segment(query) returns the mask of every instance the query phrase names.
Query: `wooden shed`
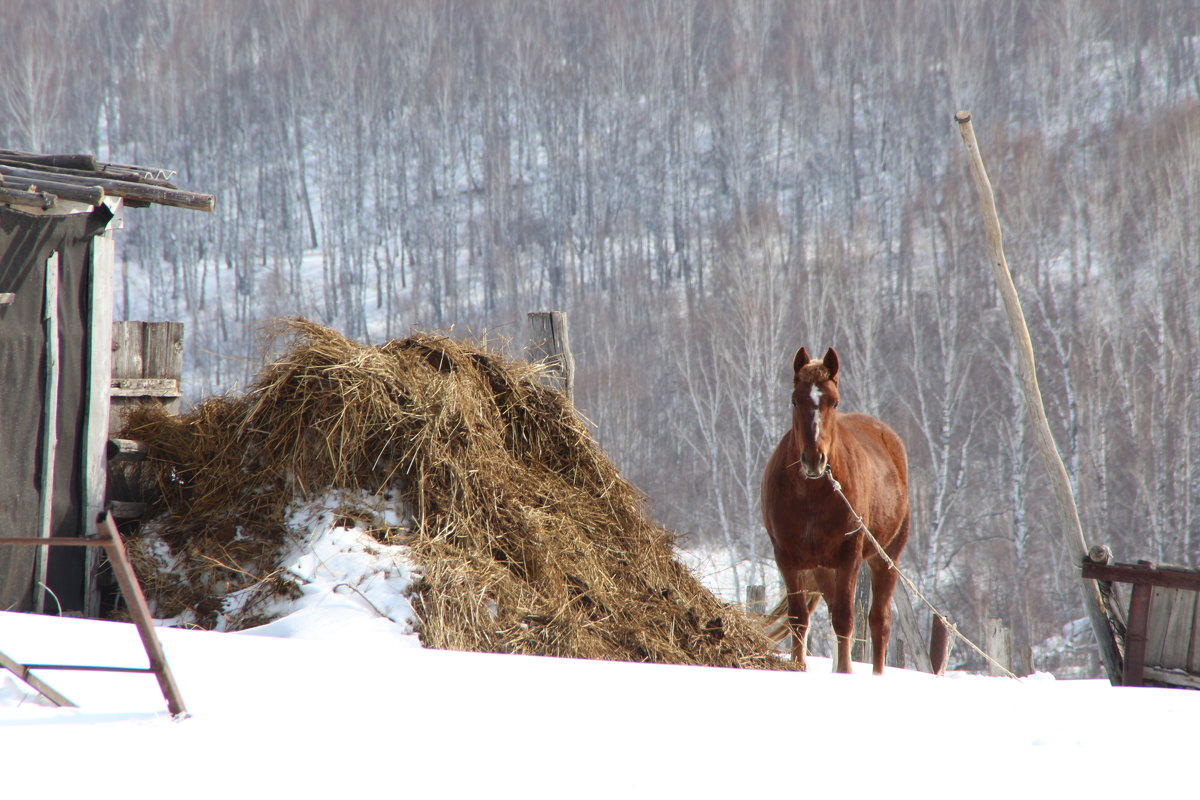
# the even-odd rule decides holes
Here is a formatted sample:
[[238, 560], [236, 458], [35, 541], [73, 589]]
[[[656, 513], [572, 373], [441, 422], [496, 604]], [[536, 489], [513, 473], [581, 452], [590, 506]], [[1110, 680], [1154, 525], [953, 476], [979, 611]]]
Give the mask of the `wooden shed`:
[[1095, 547], [1082, 564], [1082, 576], [1099, 582], [1110, 631], [1121, 662], [1120, 684], [1130, 686], [1154, 685], [1183, 688], [1200, 689], [1200, 569], [1183, 565], [1156, 564], [1149, 561], [1140, 561], [1135, 564], [1112, 562], [1108, 547]]
[[[104, 507], [110, 399], [112, 392], [114, 232], [123, 226], [124, 209], [157, 203], [210, 212], [215, 204], [213, 196], [178, 190], [164, 170], [104, 163], [86, 155], [41, 155], [0, 150], [0, 443], [0, 528], [6, 536], [75, 537], [92, 533], [93, 522]], [[0, 547], [0, 610], [95, 614], [98, 609], [93, 572], [84, 548]]]

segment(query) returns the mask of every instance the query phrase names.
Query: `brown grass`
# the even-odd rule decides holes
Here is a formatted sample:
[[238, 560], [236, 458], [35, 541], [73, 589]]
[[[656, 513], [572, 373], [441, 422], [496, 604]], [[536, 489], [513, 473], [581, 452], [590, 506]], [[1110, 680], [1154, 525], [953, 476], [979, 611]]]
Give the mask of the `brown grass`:
[[222, 593], [257, 582], [285, 593], [293, 587], [276, 571], [289, 503], [333, 488], [394, 494], [415, 521], [409, 530], [378, 530], [380, 539], [402, 535], [422, 573], [414, 603], [424, 644], [441, 648], [686, 664], [787, 669], [762, 633], [738, 609], [721, 605], [673, 555], [671, 536], [647, 518], [640, 493], [622, 478], [563, 395], [538, 383], [536, 368], [477, 346], [424, 333], [376, 347], [356, 343], [327, 328], [297, 318], [286, 322], [291, 345], [243, 396], [210, 398], [182, 417], [171, 417], [149, 405], [133, 411], [121, 436], [148, 442], [152, 479], [159, 488], [156, 528], [171, 548], [185, 579], [171, 578], [142, 564], [142, 575], [164, 616], [189, 608], [199, 620], [211, 622]]

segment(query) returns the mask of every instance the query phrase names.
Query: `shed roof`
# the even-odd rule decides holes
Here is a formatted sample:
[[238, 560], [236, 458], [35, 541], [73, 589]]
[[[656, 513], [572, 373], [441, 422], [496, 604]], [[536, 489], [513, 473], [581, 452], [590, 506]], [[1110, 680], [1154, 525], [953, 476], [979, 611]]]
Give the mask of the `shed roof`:
[[36, 154], [0, 149], [0, 205], [20, 206], [52, 211], [61, 199], [96, 206], [108, 196], [122, 198], [126, 206], [137, 207], [159, 204], [203, 211], [212, 211], [215, 204], [215, 195], [181, 190], [171, 181], [177, 173], [173, 170], [100, 162], [94, 156], [83, 154]]

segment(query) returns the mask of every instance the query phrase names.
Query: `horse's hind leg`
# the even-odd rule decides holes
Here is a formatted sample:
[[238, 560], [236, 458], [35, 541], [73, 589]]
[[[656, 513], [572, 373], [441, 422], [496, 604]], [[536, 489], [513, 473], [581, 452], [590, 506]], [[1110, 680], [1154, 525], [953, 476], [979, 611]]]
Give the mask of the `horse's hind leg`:
[[792, 634], [792, 659], [802, 670], [806, 670], [806, 657], [810, 615], [820, 598], [806, 580], [804, 571], [797, 569], [783, 570], [787, 593], [789, 623]]
[[871, 562], [872, 599], [868, 618], [872, 642], [873, 674], [882, 675], [884, 671], [887, 647], [890, 636], [892, 615], [891, 606], [891, 599], [897, 579], [895, 572], [879, 559]]

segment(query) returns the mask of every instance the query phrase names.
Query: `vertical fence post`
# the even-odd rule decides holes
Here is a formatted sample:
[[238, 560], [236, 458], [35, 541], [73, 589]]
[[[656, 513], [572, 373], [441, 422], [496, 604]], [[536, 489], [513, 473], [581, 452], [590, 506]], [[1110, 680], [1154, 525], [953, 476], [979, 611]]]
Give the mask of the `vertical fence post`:
[[548, 366], [547, 383], [555, 388], [563, 391], [569, 401], [573, 402], [573, 390], [575, 366], [569, 343], [567, 313], [560, 311], [528, 312], [529, 336], [527, 350], [530, 361], [544, 361]]
[[1006, 674], [1004, 670], [1011, 672], [1012, 654], [1011, 633], [1000, 618], [987, 618], [985, 626], [985, 635], [984, 648], [994, 661], [988, 663], [988, 674], [994, 676], [1002, 676]]
[[748, 611], [753, 614], [765, 615], [766, 611], [766, 585], [754, 584], [747, 586], [746, 592], [746, 606]]
[[930, 641], [930, 652], [931, 672], [936, 675], [944, 675], [951, 647], [951, 638], [949, 630], [945, 622], [941, 616], [934, 614], [932, 618]]

